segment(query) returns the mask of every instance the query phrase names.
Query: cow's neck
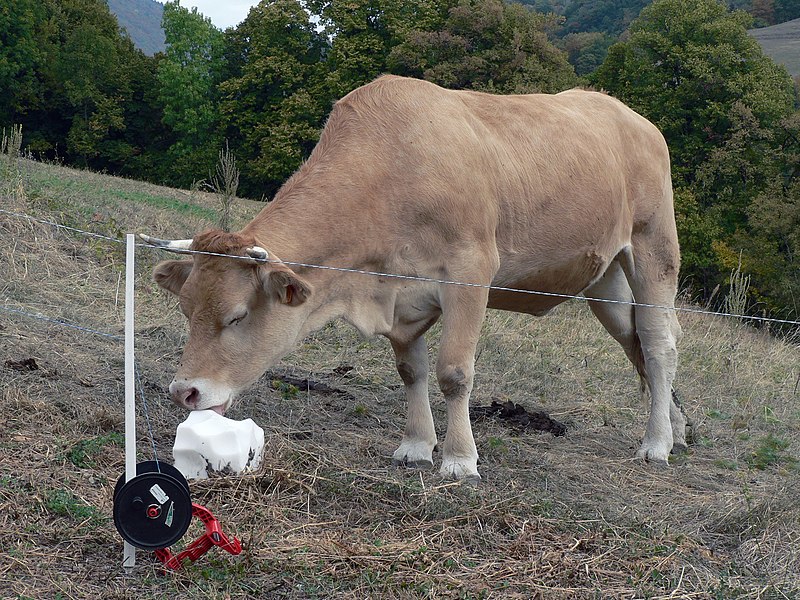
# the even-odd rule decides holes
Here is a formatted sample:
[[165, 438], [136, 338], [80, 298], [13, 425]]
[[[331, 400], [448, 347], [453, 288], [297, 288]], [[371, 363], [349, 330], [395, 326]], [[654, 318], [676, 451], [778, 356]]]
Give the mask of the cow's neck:
[[359, 254], [364, 252], [363, 244], [354, 243], [353, 233], [360, 232], [360, 236], [375, 228], [368, 223], [369, 215], [365, 214], [364, 207], [369, 201], [358, 188], [344, 175], [333, 172], [332, 166], [324, 165], [326, 159], [313, 156], [308, 162], [284, 184], [275, 197], [244, 229], [250, 233], [269, 250], [283, 260], [330, 265], [337, 261], [346, 263], [339, 266], [352, 267], [363, 258]]
[[342, 318], [353, 325], [365, 336], [389, 332], [393, 318], [394, 292], [373, 276], [302, 266], [298, 263], [338, 268], [371, 271], [382, 270], [383, 266], [372, 257], [386, 255], [375, 246], [380, 244], [381, 237], [376, 223], [369, 221], [369, 211], [360, 210], [367, 199], [342, 194], [340, 190], [353, 188], [345, 184], [336, 185], [337, 193], [326, 196], [324, 186], [313, 186], [313, 172], [310, 177], [288, 182], [271, 203], [267, 205], [244, 230], [255, 237], [258, 243], [280, 259], [289, 263], [292, 269], [312, 284], [315, 291], [307, 305], [308, 317], [300, 335], [307, 334], [338, 318]]

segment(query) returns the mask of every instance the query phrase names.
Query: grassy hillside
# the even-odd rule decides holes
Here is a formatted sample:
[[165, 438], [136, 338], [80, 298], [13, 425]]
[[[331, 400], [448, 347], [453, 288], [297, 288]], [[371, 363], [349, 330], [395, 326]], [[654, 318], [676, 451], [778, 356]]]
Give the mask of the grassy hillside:
[[[240, 399], [230, 417], [251, 417], [266, 430], [266, 448], [262, 467], [252, 475], [191, 482], [193, 499], [215, 512], [227, 532], [241, 537], [245, 552], [236, 558], [214, 550], [179, 574], [163, 574], [151, 554], [140, 552], [133, 574], [121, 571], [122, 543], [111, 521], [112, 490], [123, 469], [123, 348], [119, 341], [0, 309], [0, 595], [4, 598], [583, 598], [782, 598], [800, 595], [800, 477], [800, 348], [729, 320], [681, 313], [684, 332], [677, 389], [695, 426], [691, 452], [663, 470], [632, 460], [647, 418], [635, 377], [622, 352], [580, 302], [574, 300], [541, 319], [491, 311], [480, 343], [473, 405], [485, 405], [498, 398], [545, 410], [568, 427], [564, 437], [512, 429], [493, 419], [474, 423], [484, 481], [477, 487], [442, 480], [435, 471], [406, 471], [389, 464], [404, 424], [401, 386], [385, 340], [363, 340], [345, 326], [331, 325], [309, 339]], [[0, 297], [4, 306], [119, 335], [123, 326], [123, 253], [120, 245], [0, 212]], [[117, 238], [129, 230], [183, 237], [216, 222], [217, 198], [23, 160], [12, 178], [0, 182], [0, 207]], [[142, 248], [137, 254], [136, 349], [153, 435], [160, 457], [170, 460], [176, 425], [186, 417], [167, 400], [167, 389], [187, 335], [175, 302], [150, 283], [149, 270], [162, 256]], [[148, 428], [139, 406], [139, 459], [153, 458]], [[241, 200], [234, 218], [240, 225], [257, 212], [259, 204]], [[444, 424], [443, 399], [434, 391], [433, 408], [438, 427]], [[326, 385], [309, 391], [288, 382], [306, 378]], [[201, 533], [193, 524], [187, 542]]]
[[768, 27], [748, 31], [761, 45], [765, 53], [773, 59], [776, 63], [784, 65], [793, 77], [800, 77], [800, 18], [794, 20]]
[[151, 56], [158, 52], [165, 50], [165, 35], [161, 25], [163, 10], [163, 4], [154, 0], [107, 0], [111, 12], [116, 16], [121, 27], [126, 30], [137, 48], [141, 49], [144, 53]]

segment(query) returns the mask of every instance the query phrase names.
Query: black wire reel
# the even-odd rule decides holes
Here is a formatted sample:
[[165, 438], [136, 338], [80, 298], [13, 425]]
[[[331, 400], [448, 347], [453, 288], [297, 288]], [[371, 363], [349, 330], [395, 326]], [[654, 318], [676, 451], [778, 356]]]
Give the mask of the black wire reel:
[[115, 485], [113, 507], [113, 519], [117, 530], [123, 539], [139, 549], [148, 550], [156, 550], [168, 548], [183, 537], [189, 527], [193, 514], [193, 509], [188, 482], [179, 470], [169, 464], [153, 460], [137, 464], [135, 477], [125, 483], [125, 473], [120, 477]]

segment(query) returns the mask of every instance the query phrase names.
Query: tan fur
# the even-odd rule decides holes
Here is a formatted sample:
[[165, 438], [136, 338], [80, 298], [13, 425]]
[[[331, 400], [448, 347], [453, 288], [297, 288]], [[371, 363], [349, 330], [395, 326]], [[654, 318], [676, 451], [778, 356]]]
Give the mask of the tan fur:
[[[656, 127], [608, 95], [576, 89], [555, 95], [500, 96], [443, 89], [423, 81], [387, 76], [352, 92], [336, 104], [314, 153], [252, 222], [237, 234], [208, 233], [194, 239], [193, 248], [238, 254], [255, 243], [283, 260], [565, 294], [586, 293], [587, 297], [633, 300], [671, 308], [676, 292], [679, 252], [673, 212], [668, 149]], [[337, 318], [344, 318], [366, 335], [383, 334], [392, 341], [409, 404], [409, 421], [395, 461], [429, 465], [436, 439], [422, 375], [427, 373], [427, 349], [420, 336], [440, 317], [444, 330], [435, 372], [448, 404], [448, 430], [443, 446], [442, 473], [454, 477], [477, 477], [477, 455], [466, 409], [473, 381], [475, 348], [486, 307], [541, 315], [563, 300], [559, 298], [276, 265], [256, 265], [214, 257], [194, 256], [194, 268], [180, 292], [183, 307], [192, 324], [184, 360], [171, 389], [177, 402], [196, 409], [225, 404], [310, 332]], [[651, 418], [638, 456], [664, 462], [671, 448], [670, 390], [677, 360], [675, 346], [680, 330], [672, 311], [592, 302], [592, 308], [647, 381], [652, 395]], [[232, 326], [225, 325], [225, 317], [248, 306], [248, 318]], [[280, 269], [283, 292], [259, 283]], [[206, 396], [195, 380], [212, 381], [215, 392]]]

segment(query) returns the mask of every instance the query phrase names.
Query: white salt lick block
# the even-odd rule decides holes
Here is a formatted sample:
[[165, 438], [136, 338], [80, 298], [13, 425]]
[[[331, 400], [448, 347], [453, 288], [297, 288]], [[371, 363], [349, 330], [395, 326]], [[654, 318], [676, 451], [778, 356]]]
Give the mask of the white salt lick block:
[[239, 421], [229, 419], [211, 410], [191, 411], [186, 420], [178, 426], [173, 450], [174, 466], [188, 479], [207, 479], [209, 471], [231, 474], [239, 474], [257, 469], [261, 460], [264, 443], [264, 431], [250, 419]]

